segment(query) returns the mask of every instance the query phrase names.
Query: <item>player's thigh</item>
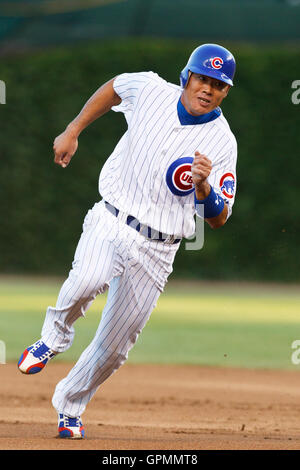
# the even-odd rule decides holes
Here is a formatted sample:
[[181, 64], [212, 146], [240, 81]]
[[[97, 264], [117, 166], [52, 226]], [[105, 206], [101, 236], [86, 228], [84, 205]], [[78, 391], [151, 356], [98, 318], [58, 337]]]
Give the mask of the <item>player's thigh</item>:
[[100, 293], [104, 292], [108, 286], [111, 279], [122, 272], [122, 262], [117, 248], [118, 244], [117, 240], [118, 234], [117, 228], [106, 219], [104, 214], [96, 214], [90, 213], [85, 220], [83, 227], [83, 231], [76, 249], [72, 266], [68, 279], [79, 298], [91, 292]]
[[96, 335], [98, 339], [97, 342], [102, 349], [126, 355], [136, 341], [140, 333], [147, 322], [156, 304], [161, 292], [153, 281], [147, 274], [138, 273], [134, 276], [130, 275], [125, 271], [122, 276], [117, 277], [112, 280], [108, 293], [107, 302], [102, 314], [102, 318]]

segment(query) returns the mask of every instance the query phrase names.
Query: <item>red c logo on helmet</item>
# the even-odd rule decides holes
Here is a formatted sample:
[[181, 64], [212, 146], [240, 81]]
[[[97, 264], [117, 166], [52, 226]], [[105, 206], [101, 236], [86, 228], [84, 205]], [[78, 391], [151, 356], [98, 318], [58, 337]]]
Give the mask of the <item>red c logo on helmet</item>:
[[219, 57], [214, 57], [211, 61], [212, 67], [216, 69], [220, 69], [221, 68], [223, 63], [223, 59]]

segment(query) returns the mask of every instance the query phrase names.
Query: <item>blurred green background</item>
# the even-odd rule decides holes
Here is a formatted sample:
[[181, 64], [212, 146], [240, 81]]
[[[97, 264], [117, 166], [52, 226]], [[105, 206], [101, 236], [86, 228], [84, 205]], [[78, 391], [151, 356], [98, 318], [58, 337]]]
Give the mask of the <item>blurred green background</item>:
[[[67, 171], [53, 165], [52, 142], [80, 110], [88, 98], [102, 83], [123, 72], [153, 70], [170, 82], [179, 84], [179, 75], [193, 49], [203, 42], [218, 42], [231, 50], [237, 61], [235, 85], [221, 107], [238, 141], [238, 191], [232, 217], [222, 229], [213, 231], [206, 227], [204, 248], [199, 251], [186, 251], [183, 244], [178, 253], [170, 280], [154, 314], [130, 356], [134, 361], [183, 362], [258, 367], [290, 367], [291, 342], [298, 337], [299, 285], [299, 179], [300, 175], [299, 152], [300, 145], [299, 116], [300, 106], [292, 102], [293, 82], [300, 79], [300, 0], [225, 0], [219, 1], [185, 0], [150, 0], [4, 1], [0, 0], [0, 79], [6, 84], [6, 104], [0, 104], [1, 137], [0, 142], [0, 195], [2, 206], [0, 241], [0, 339], [6, 340], [8, 359], [14, 359], [20, 350], [39, 336], [46, 306], [54, 302], [61, 284], [48, 276], [63, 278], [69, 271], [85, 213], [98, 199], [98, 177], [102, 166], [127, 127], [122, 114], [111, 112], [92, 124], [80, 137], [78, 151]], [[99, 299], [85, 320], [79, 321], [79, 343], [64, 357], [74, 360], [85, 342], [92, 338], [105, 297]], [[41, 284], [45, 286], [45, 296], [38, 296]]]
[[[223, 283], [181, 281], [171, 282], [159, 299], [156, 307], [135, 346], [129, 354], [129, 362], [135, 363], [180, 364], [196, 364], [227, 367], [282, 369], [296, 369], [298, 364], [294, 364], [291, 359], [294, 352], [299, 360], [299, 354], [292, 347], [292, 343], [296, 339], [299, 328], [299, 308], [300, 294], [297, 286], [277, 286], [275, 291], [273, 284]], [[55, 279], [14, 277], [0, 279], [0, 299], [1, 337], [6, 341], [8, 361], [15, 361], [26, 347], [39, 337], [44, 318], [42, 309], [54, 304], [62, 281]], [[97, 328], [106, 299], [105, 295], [98, 296], [84, 318], [80, 318], [75, 324], [75, 339], [71, 348], [62, 355], [58, 355], [55, 361], [76, 361], [81, 353], [93, 338]]]

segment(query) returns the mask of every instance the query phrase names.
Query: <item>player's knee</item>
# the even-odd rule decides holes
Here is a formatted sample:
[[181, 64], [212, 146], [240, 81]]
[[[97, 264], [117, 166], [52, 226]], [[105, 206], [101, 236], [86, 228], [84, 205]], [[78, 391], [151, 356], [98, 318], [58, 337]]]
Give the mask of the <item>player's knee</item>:
[[100, 277], [84, 275], [78, 275], [75, 279], [73, 276], [73, 285], [74, 297], [78, 300], [93, 300], [97, 295], [105, 292], [108, 288], [108, 284], [106, 280]]
[[129, 352], [136, 342], [140, 332], [140, 330], [133, 332], [135, 333], [130, 334], [126, 340], [120, 343], [120, 338], [118, 335], [116, 338], [105, 350], [103, 348], [103, 354], [106, 360], [106, 361], [117, 364], [121, 365], [127, 360]]
[[112, 345], [108, 348], [103, 348], [105, 347], [100, 348], [99, 353], [99, 361], [101, 365], [105, 365], [106, 368], [111, 368], [116, 369], [120, 367], [127, 359], [128, 358], [128, 354], [122, 350], [121, 351], [118, 347], [114, 347], [114, 345]]

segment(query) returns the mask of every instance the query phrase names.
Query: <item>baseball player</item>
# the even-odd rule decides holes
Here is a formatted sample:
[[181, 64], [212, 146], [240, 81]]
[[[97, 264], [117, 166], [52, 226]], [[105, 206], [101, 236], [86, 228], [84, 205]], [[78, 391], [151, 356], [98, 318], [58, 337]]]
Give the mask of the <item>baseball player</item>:
[[74, 337], [74, 322], [86, 313], [96, 296], [108, 290], [107, 302], [94, 338], [66, 377], [57, 384], [52, 402], [58, 414], [58, 431], [61, 438], [84, 438], [81, 416], [99, 386], [123, 364], [152, 312], [172, 270], [173, 261], [182, 239], [192, 236], [195, 230], [195, 215], [202, 217], [213, 228], [222, 227], [231, 215], [236, 189], [236, 173], [237, 143], [219, 106], [233, 85], [235, 58], [226, 48], [215, 44], [204, 44], [194, 50], [180, 75], [180, 86], [167, 82], [154, 72], [124, 73], [104, 84], [89, 99], [78, 115], [54, 141], [55, 163], [66, 168], [77, 149], [79, 135], [88, 125], [111, 109], [124, 114], [128, 127], [100, 172], [99, 183], [100, 200], [87, 213], [70, 272], [59, 293], [56, 306], [48, 306], [40, 340], [25, 349], [18, 363], [19, 370], [26, 374], [34, 374], [41, 371], [50, 360], [70, 347]]

